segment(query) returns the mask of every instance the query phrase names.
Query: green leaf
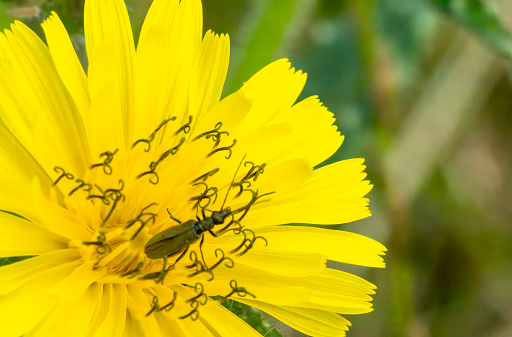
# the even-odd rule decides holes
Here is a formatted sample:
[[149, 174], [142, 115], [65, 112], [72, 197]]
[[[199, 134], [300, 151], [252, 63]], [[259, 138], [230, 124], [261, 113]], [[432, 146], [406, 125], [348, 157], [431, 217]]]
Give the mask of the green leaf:
[[260, 310], [244, 304], [229, 299], [221, 303], [222, 305], [242, 319], [253, 328], [261, 334], [266, 337], [283, 337], [272, 325], [272, 324], [264, 320]]
[[[17, 262], [33, 257], [34, 256], [20, 256], [18, 257], [0, 257], [0, 267], [11, 264]], [[18, 214], [8, 211], [4, 210], [0, 210], [0, 212], [6, 213], [11, 215], [16, 216], [29, 221], [29, 220]]]
[[30, 258], [34, 256], [21, 256], [19, 257], [11, 257], [1, 258], [0, 256], [0, 267], [11, 264], [17, 262]]
[[500, 5], [488, 0], [427, 0], [432, 4], [442, 11], [469, 28], [493, 48], [496, 52], [505, 57], [512, 58], [512, 34], [503, 24], [500, 19], [496, 7]]

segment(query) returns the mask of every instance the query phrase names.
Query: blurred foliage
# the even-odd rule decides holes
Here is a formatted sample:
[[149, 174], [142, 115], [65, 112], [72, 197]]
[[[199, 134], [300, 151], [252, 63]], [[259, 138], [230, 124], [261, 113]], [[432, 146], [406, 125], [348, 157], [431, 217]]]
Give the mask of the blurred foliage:
[[11, 6], [9, 3], [5, 2], [0, 2], [0, 29], [4, 29], [9, 27], [11, 23], [14, 19], [14, 17], [10, 14], [8, 12]]
[[253, 2], [245, 22], [245, 30], [251, 35], [243, 37], [239, 42], [241, 48], [238, 49], [240, 54], [233, 65], [233, 59], [230, 68], [231, 72], [228, 80], [227, 87], [229, 88], [227, 92], [232, 92], [237, 89], [253, 74], [273, 60], [273, 57], [278, 47], [282, 42], [283, 36], [292, 16], [293, 10], [299, 2], [298, 0], [260, 0], [262, 1]]
[[[509, 1], [475, 0], [338, 0], [203, 0], [205, 28], [230, 35], [232, 48], [231, 62], [224, 97], [239, 88], [251, 75], [271, 61], [283, 57], [289, 58], [293, 66], [308, 73], [308, 81], [301, 98], [317, 94], [337, 119], [337, 125], [346, 137], [345, 143], [330, 161], [364, 156], [368, 165], [367, 173], [375, 187], [369, 195], [373, 217], [339, 228], [364, 234], [385, 243], [389, 250], [386, 270], [339, 266], [366, 278], [379, 286], [372, 313], [347, 317], [353, 323], [348, 336], [512, 336], [512, 291], [509, 284], [512, 277], [512, 230], [510, 226], [512, 191], [512, 137], [512, 80], [509, 69], [510, 65], [495, 55], [512, 56], [512, 42], [507, 20], [512, 16], [512, 5]], [[38, 16], [18, 17], [41, 34], [39, 24], [51, 10], [57, 10], [71, 35], [74, 45], [85, 64], [82, 19], [83, 0], [0, 1], [0, 25], [5, 29], [14, 18], [7, 10], [27, 6], [40, 8]], [[233, 301], [225, 301], [225, 306], [266, 336], [301, 336], [281, 325], [274, 327], [261, 312]], [[126, 0], [136, 38], [151, 0]], [[415, 188], [407, 185], [407, 177], [421, 175]], [[426, 140], [408, 130], [426, 131], [429, 136]], [[0, 260], [0, 265], [15, 262], [16, 257]], [[419, 162], [425, 170], [420, 173], [415, 170]]]
[[499, 53], [508, 58], [512, 58], [512, 36], [509, 30], [502, 24], [498, 15], [496, 5], [494, 1], [484, 0], [427, 0], [432, 4], [447, 14], [470, 28]]

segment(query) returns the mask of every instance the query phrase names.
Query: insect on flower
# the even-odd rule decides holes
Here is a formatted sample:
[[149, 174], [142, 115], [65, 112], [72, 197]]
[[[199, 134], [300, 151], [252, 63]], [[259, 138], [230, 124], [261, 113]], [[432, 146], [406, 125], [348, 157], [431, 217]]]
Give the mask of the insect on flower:
[[[163, 279], [168, 271], [187, 254], [191, 245], [200, 240], [199, 247], [204, 265], [209, 270], [204, 259], [202, 252], [202, 248], [204, 241], [204, 233], [209, 232], [213, 237], [217, 237], [222, 234], [227, 232], [232, 225], [239, 225], [233, 231], [238, 234], [243, 233], [240, 222], [250, 208], [256, 201], [262, 197], [273, 193], [268, 193], [258, 196], [258, 192], [251, 191], [253, 196], [250, 202], [246, 205], [232, 212], [230, 207], [223, 208], [232, 187], [239, 169], [245, 157], [241, 161], [226, 194], [223, 204], [220, 211], [211, 211], [211, 216], [206, 216], [206, 206], [200, 206], [201, 198], [198, 199], [197, 206], [202, 208], [202, 219], [197, 215], [197, 221], [193, 219], [183, 222], [173, 216], [169, 210], [167, 210], [170, 218], [178, 223], [178, 225], [168, 228], [156, 234], [146, 243], [144, 251], [146, 255], [149, 259], [164, 259], [163, 268], [159, 276], [159, 280]], [[215, 225], [224, 224], [225, 219], [231, 215], [231, 219], [225, 227], [216, 232], [212, 231]], [[179, 255], [171, 266], [166, 268], [168, 257]], [[241, 212], [246, 212], [235, 221], [234, 215]], [[246, 238], [242, 243], [244, 244], [231, 252], [234, 252], [245, 246]]]
[[216, 211], [212, 212], [211, 216], [207, 217], [203, 209], [203, 220], [197, 217], [197, 221], [192, 219], [183, 223], [169, 212], [170, 217], [177, 222], [179, 225], [166, 229], [153, 236], [145, 245], [145, 253], [148, 258], [155, 259], [165, 258], [182, 253], [174, 262], [178, 262], [187, 252], [191, 245], [201, 238], [200, 245], [201, 248], [204, 241], [204, 232], [208, 231], [213, 237], [218, 237], [211, 229], [216, 225], [224, 223], [224, 219], [232, 212], [229, 207], [220, 211]]

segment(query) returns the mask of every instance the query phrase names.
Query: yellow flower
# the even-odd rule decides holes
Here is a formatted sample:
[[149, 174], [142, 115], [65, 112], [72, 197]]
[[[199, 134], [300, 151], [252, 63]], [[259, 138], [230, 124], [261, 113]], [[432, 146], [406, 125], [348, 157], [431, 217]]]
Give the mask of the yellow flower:
[[384, 267], [381, 256], [386, 249], [374, 240], [352, 233], [283, 223], [340, 224], [370, 216], [364, 196], [370, 189], [361, 159], [346, 160], [313, 170], [339, 148], [343, 139], [333, 124], [333, 115], [313, 96], [295, 104], [307, 77], [284, 60], [275, 61], [252, 77], [239, 91], [219, 101], [229, 60], [229, 40], [226, 35], [202, 34], [202, 13], [200, 0], [155, 0], [146, 18], [136, 49], [126, 9], [122, 0], [88, 0], [85, 5], [85, 36], [89, 63], [86, 75], [76, 56], [66, 30], [54, 12], [43, 24], [48, 46], [19, 21], [0, 37], [0, 190], [0, 256], [36, 256], [0, 269], [0, 336], [36, 336], [260, 336], [257, 332], [220, 304], [228, 298], [253, 306], [312, 336], [342, 336], [350, 323], [338, 314], [358, 314], [370, 311], [374, 285], [349, 273], [326, 268], [326, 259], [363, 266]]

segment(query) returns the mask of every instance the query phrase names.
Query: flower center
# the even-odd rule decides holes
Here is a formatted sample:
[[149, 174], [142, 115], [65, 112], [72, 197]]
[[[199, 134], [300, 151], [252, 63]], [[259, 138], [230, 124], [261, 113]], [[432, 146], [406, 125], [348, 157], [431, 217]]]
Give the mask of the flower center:
[[[83, 178], [78, 179], [58, 166], [54, 170], [61, 175], [53, 182], [63, 190], [63, 182], [76, 184], [69, 189], [68, 198], [74, 209], [87, 216], [83, 220], [91, 231], [91, 239], [78, 244], [85, 261], [96, 260], [93, 268], [106, 268], [107, 273], [134, 279], [163, 281], [168, 272], [177, 268], [180, 261], [189, 261], [185, 265], [187, 278], [207, 272], [213, 280], [213, 269], [221, 265], [231, 267], [235, 264], [229, 255], [242, 255], [252, 248], [256, 240], [267, 241], [250, 230], [242, 227], [241, 222], [252, 206], [262, 198], [272, 193], [261, 194], [250, 187], [265, 170], [266, 163], [258, 165], [243, 158], [237, 165], [229, 165], [237, 170], [229, 175], [229, 170], [210, 166], [230, 158], [237, 139], [228, 140], [228, 146], [221, 146], [221, 138], [229, 136], [228, 131], [221, 131], [222, 122], [216, 123], [213, 129], [201, 133], [186, 141], [192, 129], [192, 116], [173, 133], [163, 132], [177, 117], [172, 117], [163, 121], [148, 137], [135, 141], [127, 152], [116, 150], [101, 152], [98, 162], [90, 166]], [[205, 256], [201, 248], [206, 234], [215, 237], [228, 233], [240, 237], [239, 242], [228, 253], [217, 247], [214, 256]], [[223, 192], [222, 204], [218, 195]], [[219, 153], [226, 154], [219, 159]]]

